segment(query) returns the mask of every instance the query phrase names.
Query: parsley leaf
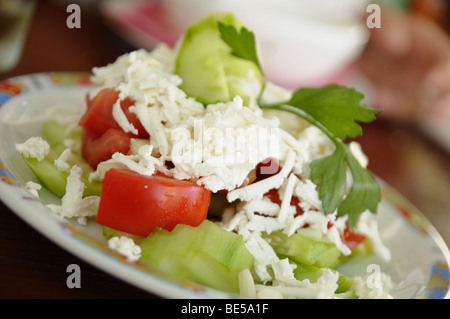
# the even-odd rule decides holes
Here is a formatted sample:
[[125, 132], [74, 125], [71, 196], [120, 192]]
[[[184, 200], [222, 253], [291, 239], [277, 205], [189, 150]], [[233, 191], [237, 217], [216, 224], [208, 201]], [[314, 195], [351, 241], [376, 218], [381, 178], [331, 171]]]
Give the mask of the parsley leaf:
[[264, 74], [258, 58], [257, 48], [255, 38], [253, 32], [249, 31], [246, 27], [242, 27], [239, 32], [234, 26], [230, 25], [226, 25], [222, 22], [218, 22], [218, 26], [220, 34], [222, 39], [231, 49], [231, 53], [235, 56], [252, 62], [257, 65], [262, 74]]
[[[350, 228], [355, 227], [361, 213], [368, 210], [375, 214], [381, 198], [381, 189], [374, 177], [367, 170], [361, 166], [343, 140], [356, 137], [363, 133], [359, 122], [368, 123], [374, 120], [379, 111], [373, 109], [362, 103], [363, 95], [353, 89], [338, 85], [332, 84], [319, 88], [301, 88], [294, 92], [290, 100], [284, 103], [268, 105], [259, 104], [261, 108], [282, 110], [293, 113], [313, 124], [326, 134], [335, 145], [336, 149], [332, 154], [316, 160], [311, 163], [311, 179], [317, 185], [325, 214], [330, 214], [337, 210], [338, 216], [348, 215], [348, 223]], [[234, 26], [224, 24], [219, 22], [219, 29], [222, 40], [231, 48], [231, 52], [234, 56], [254, 62], [264, 75], [258, 59], [254, 34], [243, 26], [239, 32]], [[350, 189], [347, 194], [347, 168], [351, 173], [352, 179]]]
[[[338, 216], [348, 215], [349, 228], [355, 227], [361, 213], [367, 210], [376, 213], [378, 203], [381, 199], [381, 191], [378, 183], [366, 169], [362, 167], [353, 155], [348, 145], [342, 142], [341, 138], [349, 137], [355, 137], [361, 134], [361, 128], [356, 122], [361, 121], [369, 121], [375, 117], [376, 111], [361, 103], [362, 94], [352, 89], [336, 85], [330, 85], [321, 88], [309, 89], [300, 89], [294, 93], [291, 99], [285, 103], [269, 105], [262, 105], [261, 108], [270, 108], [294, 113], [317, 127], [327, 135], [336, 147], [332, 154], [318, 159], [311, 163], [311, 180], [318, 186], [319, 194], [325, 215], [332, 213], [337, 209]], [[347, 167], [350, 171], [352, 176], [352, 183], [349, 191], [346, 195], [347, 185]], [[352, 109], [350, 113], [346, 108]]]
[[316, 160], [311, 163], [311, 179], [316, 185], [320, 185], [320, 189], [319, 194], [322, 202], [324, 213], [329, 214], [334, 212], [341, 202], [346, 190], [346, 176], [345, 153], [342, 147], [337, 147], [335, 152], [328, 156]]
[[[325, 214], [333, 213], [338, 208], [337, 215], [340, 216], [348, 215], [348, 224], [351, 229], [355, 227], [361, 213], [367, 210], [376, 213], [378, 203], [381, 199], [381, 191], [377, 182], [367, 170], [363, 168], [353, 156], [350, 151], [348, 145], [344, 144], [337, 144], [335, 152], [328, 156], [316, 160], [311, 163], [311, 178], [313, 182], [319, 186], [319, 193]], [[346, 187], [346, 164], [347, 164], [352, 174], [352, 185], [350, 190], [344, 199]]]
[[359, 162], [351, 155], [348, 145], [340, 144], [347, 149], [346, 150], [347, 155], [345, 159], [351, 171], [353, 180], [352, 183], [352, 188], [338, 208], [338, 216], [348, 215], [348, 222], [350, 229], [356, 227], [360, 214], [366, 210], [376, 213], [378, 204], [381, 200], [381, 190], [379, 185], [372, 175], [367, 170], [360, 166]]
[[363, 95], [355, 90], [334, 84], [331, 84], [321, 88], [301, 88], [295, 92], [288, 104], [300, 108], [321, 123], [332, 133], [337, 137], [344, 140], [347, 136], [352, 138], [361, 135], [362, 131], [360, 125], [356, 122], [370, 122], [374, 120], [376, 114], [380, 111], [370, 108], [361, 102]]

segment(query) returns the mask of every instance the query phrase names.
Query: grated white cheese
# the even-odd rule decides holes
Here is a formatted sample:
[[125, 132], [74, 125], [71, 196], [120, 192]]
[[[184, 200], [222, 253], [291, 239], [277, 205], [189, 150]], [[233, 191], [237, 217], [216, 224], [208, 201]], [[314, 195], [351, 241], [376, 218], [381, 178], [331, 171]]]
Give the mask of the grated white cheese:
[[34, 158], [38, 160], [38, 161], [42, 161], [49, 152], [50, 151], [50, 147], [47, 141], [45, 141], [42, 137], [38, 136], [34, 136], [29, 138], [23, 143], [16, 144], [16, 150], [28, 158]]
[[68, 171], [70, 170], [70, 166], [67, 162], [67, 161], [70, 157], [72, 153], [70, 148], [66, 148], [57, 159], [54, 160], [54, 164], [57, 169], [61, 171]]
[[113, 105], [112, 113], [113, 117], [115, 120], [117, 122], [124, 132], [128, 133], [130, 132], [136, 135], [138, 135], [138, 130], [135, 128], [133, 124], [129, 122], [127, 117], [126, 116], [126, 115], [122, 109], [121, 105], [120, 100], [117, 100]]
[[133, 262], [139, 260], [141, 253], [141, 247], [136, 244], [132, 239], [126, 236], [116, 236], [109, 239], [107, 243], [109, 248], [117, 252], [126, 257], [127, 261]]
[[238, 199], [242, 201], [249, 201], [255, 199], [261, 198], [263, 194], [272, 189], [280, 187], [292, 169], [295, 159], [296, 155], [294, 151], [291, 151], [288, 155], [287, 159], [279, 173], [264, 179], [260, 181], [241, 188], [236, 189], [232, 191], [227, 194], [227, 198], [229, 202], [233, 202], [234, 200]]
[[384, 244], [380, 236], [378, 228], [378, 224], [376, 220], [374, 215], [370, 211], [366, 211], [361, 214], [358, 223], [356, 230], [359, 233], [365, 236], [369, 239], [372, 245], [375, 254], [376, 254], [380, 257], [385, 261], [391, 260], [391, 252], [389, 248]]
[[95, 216], [97, 212], [100, 198], [99, 196], [93, 196], [83, 197], [83, 193], [86, 185], [81, 181], [82, 169], [75, 165], [70, 169], [70, 173], [67, 179], [66, 190], [65, 195], [62, 197], [60, 205], [52, 204], [47, 205], [50, 209], [63, 218], [76, 218], [78, 222], [84, 226], [87, 222], [87, 218]]
[[80, 142], [73, 139], [68, 138], [63, 140], [63, 145], [68, 148], [69, 148], [73, 151], [80, 151], [81, 149], [81, 144]]
[[90, 174], [89, 179], [90, 181], [95, 180], [103, 180], [105, 174], [109, 169], [114, 168], [122, 169], [125, 168], [129, 169], [143, 175], [150, 176], [154, 174], [158, 167], [160, 171], [164, 165], [163, 161], [152, 156], [152, 147], [150, 144], [143, 142], [143, 144], [135, 145], [139, 142], [134, 142], [131, 147], [131, 153], [127, 155], [117, 152], [112, 155], [111, 159], [99, 163], [95, 171]]
[[369, 275], [365, 277], [354, 277], [353, 279], [352, 288], [358, 298], [363, 299], [392, 299], [392, 297], [389, 293], [393, 286], [393, 282], [389, 276], [381, 272], [374, 275]]
[[42, 185], [38, 183], [31, 181], [27, 181], [25, 185], [26, 190], [28, 190], [35, 198], [39, 198], [39, 194], [38, 191], [42, 189]]
[[353, 141], [349, 143], [349, 147], [352, 154], [363, 168], [366, 168], [368, 164], [368, 159], [366, 155], [363, 152], [360, 144], [354, 141]]

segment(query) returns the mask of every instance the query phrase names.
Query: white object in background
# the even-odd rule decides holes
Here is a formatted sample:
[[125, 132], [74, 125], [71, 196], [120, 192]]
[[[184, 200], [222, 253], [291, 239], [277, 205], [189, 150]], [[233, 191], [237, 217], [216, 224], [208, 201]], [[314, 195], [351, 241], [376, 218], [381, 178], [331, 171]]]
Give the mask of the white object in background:
[[367, 42], [369, 35], [369, 31], [363, 18], [367, 4], [367, 0], [319, 0], [315, 1], [301, 0], [196, 0], [163, 0], [164, 6], [169, 24], [181, 33], [189, 25], [208, 13], [220, 11], [226, 11], [234, 13], [245, 25], [255, 33], [256, 39], [261, 52], [261, 58], [264, 70], [269, 79], [278, 84], [287, 87], [295, 87], [329, 81], [345, 70], [359, 55]]

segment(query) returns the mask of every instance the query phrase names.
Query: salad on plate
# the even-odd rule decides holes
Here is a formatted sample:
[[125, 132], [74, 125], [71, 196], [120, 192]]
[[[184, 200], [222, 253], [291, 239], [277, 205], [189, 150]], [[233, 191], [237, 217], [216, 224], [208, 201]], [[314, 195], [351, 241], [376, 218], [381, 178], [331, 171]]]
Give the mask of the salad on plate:
[[40, 183], [29, 181], [26, 186], [37, 197], [41, 188], [46, 188], [61, 200], [47, 205], [54, 213], [83, 225], [94, 223], [101, 225], [107, 245], [127, 258], [128, 263], [142, 263], [175, 277], [246, 298], [389, 298], [393, 284], [389, 276], [381, 272], [376, 276], [350, 276], [339, 272], [339, 266], [353, 259], [375, 254], [388, 261], [391, 253], [380, 239], [376, 218], [381, 192], [378, 182], [367, 169], [368, 160], [357, 143], [349, 140], [363, 133], [359, 124], [374, 121], [378, 112], [363, 103], [363, 95], [353, 89], [334, 84], [316, 88], [303, 87], [293, 91], [278, 86], [265, 78], [254, 34], [231, 13], [211, 13], [191, 25], [173, 49], [161, 44], [151, 51], [141, 49], [125, 54], [112, 63], [92, 70], [93, 88], [87, 94], [82, 108], [60, 111], [56, 107], [43, 125], [41, 135], [30, 137], [15, 146]]

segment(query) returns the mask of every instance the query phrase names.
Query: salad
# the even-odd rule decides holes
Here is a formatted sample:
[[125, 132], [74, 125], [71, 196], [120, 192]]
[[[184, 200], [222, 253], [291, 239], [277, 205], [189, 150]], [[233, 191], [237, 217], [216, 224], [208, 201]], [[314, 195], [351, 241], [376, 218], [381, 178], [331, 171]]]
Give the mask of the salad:
[[34, 136], [15, 146], [40, 183], [28, 182], [27, 188], [37, 196], [43, 186], [61, 199], [59, 203], [47, 205], [54, 213], [82, 224], [99, 223], [110, 248], [124, 255], [130, 263], [143, 263], [176, 277], [249, 298], [390, 298], [389, 289], [393, 286], [389, 277], [381, 272], [374, 283], [373, 278], [343, 275], [337, 268], [351, 258], [376, 254], [389, 261], [390, 253], [380, 240], [375, 217], [381, 197], [380, 186], [367, 169], [367, 159], [357, 142], [345, 142], [363, 133], [358, 122], [369, 123], [376, 118], [377, 111], [364, 104], [362, 94], [350, 88], [334, 84], [318, 88], [303, 88], [293, 91], [279, 87], [265, 78], [254, 35], [231, 13], [212, 13], [191, 25], [173, 49], [163, 44], [150, 51], [140, 49], [123, 55], [111, 64], [93, 69], [91, 80], [95, 87], [87, 94], [83, 107], [69, 115], [53, 112], [54, 117], [44, 122], [41, 136]]

